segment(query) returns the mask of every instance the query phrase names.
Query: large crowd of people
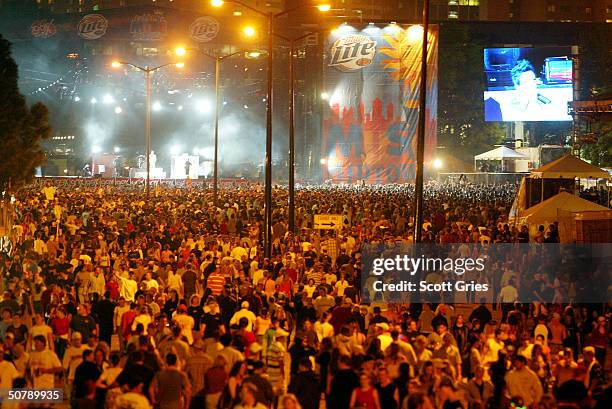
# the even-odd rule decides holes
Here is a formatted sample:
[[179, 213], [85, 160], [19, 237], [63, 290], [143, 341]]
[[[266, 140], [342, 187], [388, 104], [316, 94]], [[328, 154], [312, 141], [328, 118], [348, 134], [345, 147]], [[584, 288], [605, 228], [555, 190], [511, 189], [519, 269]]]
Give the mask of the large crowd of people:
[[[140, 184], [91, 180], [40, 181], [14, 194], [11, 254], [4, 254], [0, 264], [3, 296], [0, 302], [0, 390], [21, 387], [63, 389], [65, 398], [74, 408], [249, 409], [345, 409], [610, 408], [606, 354], [610, 342], [609, 305], [577, 305], [543, 297], [541, 302], [520, 304], [507, 297], [493, 303], [450, 304], [443, 301], [415, 305], [361, 302], [361, 246], [376, 240], [410, 241], [413, 234], [412, 212], [413, 186], [304, 186], [296, 191], [296, 233], [287, 230], [287, 190], [275, 187], [270, 257], [263, 252], [264, 203], [262, 186], [246, 184], [223, 187], [215, 204], [211, 190], [204, 187], [155, 185], [147, 198]], [[430, 184], [425, 185], [425, 221], [422, 241], [433, 243], [522, 243], [559, 241], [554, 226], [545, 226], [535, 235], [508, 224], [508, 213], [517, 188], [512, 185], [485, 186], [468, 183]], [[312, 222], [315, 214], [341, 214], [343, 226], [335, 230], [314, 230]], [[557, 291], [554, 284], [538, 277], [540, 292]]]

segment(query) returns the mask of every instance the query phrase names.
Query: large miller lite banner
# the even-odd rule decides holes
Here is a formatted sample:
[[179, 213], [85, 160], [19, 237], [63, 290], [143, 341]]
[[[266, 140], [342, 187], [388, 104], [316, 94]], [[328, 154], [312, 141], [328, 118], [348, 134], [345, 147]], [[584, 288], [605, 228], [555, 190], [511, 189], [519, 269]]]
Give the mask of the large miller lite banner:
[[[345, 25], [329, 34], [326, 42], [325, 79], [326, 100], [323, 125], [322, 165], [325, 179], [339, 183], [352, 183], [362, 181], [370, 183], [405, 183], [413, 181], [415, 174], [418, 109], [421, 57], [422, 30], [420, 26], [403, 27], [392, 25], [382, 28], [371, 25], [361, 31]], [[428, 63], [425, 160], [435, 152], [437, 116], [437, 26], [430, 26], [428, 45]]]

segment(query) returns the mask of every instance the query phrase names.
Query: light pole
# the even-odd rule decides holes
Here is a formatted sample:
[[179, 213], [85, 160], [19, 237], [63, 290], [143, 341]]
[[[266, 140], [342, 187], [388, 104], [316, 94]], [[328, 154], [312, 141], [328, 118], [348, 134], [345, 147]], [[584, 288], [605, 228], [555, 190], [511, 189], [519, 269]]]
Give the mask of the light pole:
[[413, 243], [420, 243], [422, 239], [423, 211], [423, 188], [424, 166], [425, 125], [427, 80], [428, 33], [429, 15], [429, 0], [423, 0], [423, 11], [422, 18], [423, 32], [421, 54], [421, 73], [419, 93], [419, 110], [418, 123], [417, 146], [417, 163], [415, 183], [415, 196], [414, 200], [415, 214], [415, 218], [413, 238]]
[[[218, 156], [219, 134], [219, 124], [221, 104], [220, 88], [221, 84], [220, 75], [220, 66], [222, 61], [233, 56], [247, 52], [244, 50], [239, 50], [229, 54], [217, 56], [213, 56], [204, 52], [200, 53], [204, 56], [215, 60], [215, 107], [214, 130], [214, 146], [213, 169], [213, 202], [216, 207], [218, 204]], [[198, 49], [188, 49], [190, 50], [201, 51]], [[182, 49], [182, 53], [184, 54], [186, 50]]]
[[145, 77], [146, 95], [146, 122], [145, 126], [146, 132], [146, 183], [145, 188], [146, 196], [149, 197], [150, 187], [150, 147], [151, 129], [150, 125], [151, 111], [151, 74], [156, 71], [162, 68], [170, 65], [174, 65], [178, 68], [181, 68], [185, 65], [181, 62], [177, 63], [168, 63], [155, 67], [142, 67], [128, 62], [120, 61], [115, 61], [110, 65], [114, 68], [118, 68], [122, 65], [130, 66], [144, 73]]
[[296, 43], [314, 34], [310, 32], [296, 38], [290, 38], [276, 34], [275, 35], [289, 42], [289, 86], [289, 149], [288, 202], [288, 219], [289, 231], [295, 235], [295, 95], [294, 72], [294, 57]]
[[[268, 38], [267, 47], [268, 56], [267, 61], [267, 81], [266, 104], [266, 144], [265, 167], [265, 186], [264, 203], [265, 207], [264, 226], [264, 251], [265, 257], [271, 257], [272, 235], [272, 114], [273, 56], [274, 37], [273, 30], [273, 22], [275, 18], [288, 14], [301, 8], [310, 6], [310, 4], [304, 4], [276, 13], [263, 11], [237, 0], [211, 0], [211, 5], [215, 7], [221, 7], [225, 2], [230, 3], [237, 4], [267, 19], [267, 34]], [[321, 12], [329, 11], [332, 7], [328, 4], [321, 4], [316, 6]]]

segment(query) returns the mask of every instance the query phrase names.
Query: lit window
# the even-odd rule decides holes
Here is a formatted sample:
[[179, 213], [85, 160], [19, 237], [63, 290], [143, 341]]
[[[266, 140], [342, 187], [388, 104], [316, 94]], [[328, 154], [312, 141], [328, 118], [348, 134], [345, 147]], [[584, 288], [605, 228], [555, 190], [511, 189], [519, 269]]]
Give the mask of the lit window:
[[547, 7], [547, 11], [550, 12], [555, 12], [556, 10], [556, 6], [554, 5], [548, 5]]
[[586, 14], [590, 15], [592, 12], [592, 8], [588, 7], [586, 8], [585, 9], [585, 14]]

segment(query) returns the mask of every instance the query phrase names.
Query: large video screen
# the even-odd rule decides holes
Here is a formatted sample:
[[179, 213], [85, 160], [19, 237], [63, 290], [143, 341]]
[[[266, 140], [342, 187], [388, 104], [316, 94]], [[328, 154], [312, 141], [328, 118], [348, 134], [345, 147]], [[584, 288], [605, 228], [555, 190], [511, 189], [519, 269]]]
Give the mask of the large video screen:
[[569, 121], [573, 119], [568, 113], [568, 102], [573, 100], [572, 71], [572, 64], [570, 47], [538, 47], [536, 48], [489, 48], [484, 50], [484, 66], [486, 78], [486, 89], [484, 93], [485, 121]]

